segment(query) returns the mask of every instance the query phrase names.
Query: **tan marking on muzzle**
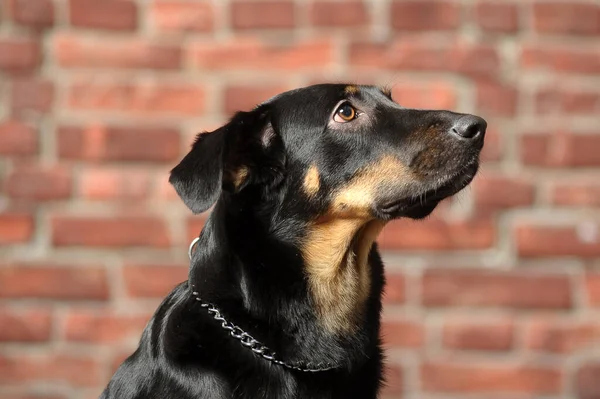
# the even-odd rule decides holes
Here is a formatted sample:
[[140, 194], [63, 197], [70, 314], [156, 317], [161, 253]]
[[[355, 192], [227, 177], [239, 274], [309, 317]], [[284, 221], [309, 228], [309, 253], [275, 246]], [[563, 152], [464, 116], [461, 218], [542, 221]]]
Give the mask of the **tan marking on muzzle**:
[[386, 155], [377, 162], [358, 171], [356, 175], [352, 178], [349, 184], [337, 190], [332, 199], [330, 210], [327, 216], [340, 217], [351, 217], [368, 218], [371, 214], [371, 208], [375, 200], [378, 190], [386, 189], [384, 187], [394, 184], [399, 185], [411, 179], [412, 174], [407, 166], [403, 164], [396, 158], [390, 155]]

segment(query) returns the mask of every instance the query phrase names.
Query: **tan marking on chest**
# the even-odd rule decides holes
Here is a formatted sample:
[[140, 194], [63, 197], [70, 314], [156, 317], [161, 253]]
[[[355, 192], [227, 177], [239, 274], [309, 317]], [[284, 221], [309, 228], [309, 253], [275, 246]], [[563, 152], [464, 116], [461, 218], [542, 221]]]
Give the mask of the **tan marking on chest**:
[[384, 222], [373, 220], [367, 223], [359, 219], [335, 219], [315, 226], [308, 237], [307, 244], [303, 249], [310, 289], [315, 303], [318, 316], [324, 326], [330, 331], [334, 333], [352, 332], [357, 326], [364, 313], [364, 307], [369, 296], [371, 288], [370, 267], [368, 263], [368, 255], [376, 237], [383, 227]]
[[379, 189], [388, 184], [401, 184], [401, 180], [410, 177], [409, 169], [393, 156], [385, 156], [377, 162], [358, 171], [348, 184], [336, 191], [333, 196], [328, 211], [311, 226], [302, 249], [310, 288], [320, 321], [329, 330], [335, 333], [351, 332], [357, 327], [363, 315], [366, 303], [371, 291], [371, 272], [368, 260], [368, 256], [375, 240], [385, 225], [383, 221], [375, 219], [372, 215], [371, 209]]

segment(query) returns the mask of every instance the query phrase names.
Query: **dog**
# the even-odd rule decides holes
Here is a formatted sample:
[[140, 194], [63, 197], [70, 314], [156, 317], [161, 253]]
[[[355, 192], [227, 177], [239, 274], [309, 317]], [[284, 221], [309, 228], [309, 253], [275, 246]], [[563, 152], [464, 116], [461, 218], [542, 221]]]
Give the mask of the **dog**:
[[394, 102], [389, 89], [349, 84], [319, 84], [282, 93], [248, 111], [235, 114], [226, 125], [212, 132], [198, 135], [189, 153], [172, 169], [169, 180], [185, 204], [196, 214], [213, 209], [191, 254], [190, 278], [176, 287], [164, 300], [144, 330], [137, 350], [121, 364], [102, 394], [101, 399], [235, 399], [330, 399], [377, 398], [383, 379], [383, 355], [380, 340], [381, 297], [384, 284], [383, 265], [375, 240], [388, 221], [400, 218], [422, 219], [430, 214], [440, 201], [459, 192], [471, 182], [477, 172], [487, 124], [481, 117], [447, 111], [407, 109]]

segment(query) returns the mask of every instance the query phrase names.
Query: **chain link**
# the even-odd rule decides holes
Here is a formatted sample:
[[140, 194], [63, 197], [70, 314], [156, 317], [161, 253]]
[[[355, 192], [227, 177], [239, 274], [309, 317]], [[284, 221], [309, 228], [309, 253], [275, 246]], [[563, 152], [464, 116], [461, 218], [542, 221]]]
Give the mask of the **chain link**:
[[313, 366], [312, 364], [300, 365], [287, 363], [277, 358], [276, 353], [253, 337], [238, 326], [226, 320], [219, 310], [212, 304], [203, 302], [197, 291], [191, 293], [199, 303], [201, 307], [205, 308], [210, 315], [216, 320], [220, 322], [223, 329], [229, 331], [229, 335], [239, 341], [241, 345], [248, 348], [257, 355], [269, 361], [282, 366], [286, 368], [303, 372], [321, 372], [335, 369], [336, 367], [326, 364], [324, 365], [320, 363]]

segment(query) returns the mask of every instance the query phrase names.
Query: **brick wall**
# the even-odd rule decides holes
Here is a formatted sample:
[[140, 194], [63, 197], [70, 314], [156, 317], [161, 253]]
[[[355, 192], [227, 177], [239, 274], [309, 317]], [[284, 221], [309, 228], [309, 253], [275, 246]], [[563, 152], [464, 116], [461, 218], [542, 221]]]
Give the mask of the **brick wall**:
[[600, 399], [600, 2], [589, 0], [499, 0], [253, 1], [231, 0], [1, 0], [0, 35], [0, 393], [1, 399], [86, 399], [96, 397], [118, 363], [134, 348], [141, 330], [163, 295], [187, 276], [187, 244], [200, 230], [203, 217], [192, 217], [167, 183], [168, 171], [186, 151], [195, 132], [219, 126], [232, 111], [246, 108], [280, 91], [329, 79], [394, 85], [394, 97], [405, 106], [452, 109], [484, 115], [490, 126], [483, 169], [471, 188], [442, 206], [427, 222], [394, 222], [381, 236], [389, 279], [385, 310], [385, 335], [390, 367], [386, 397], [410, 399], [551, 398]]

